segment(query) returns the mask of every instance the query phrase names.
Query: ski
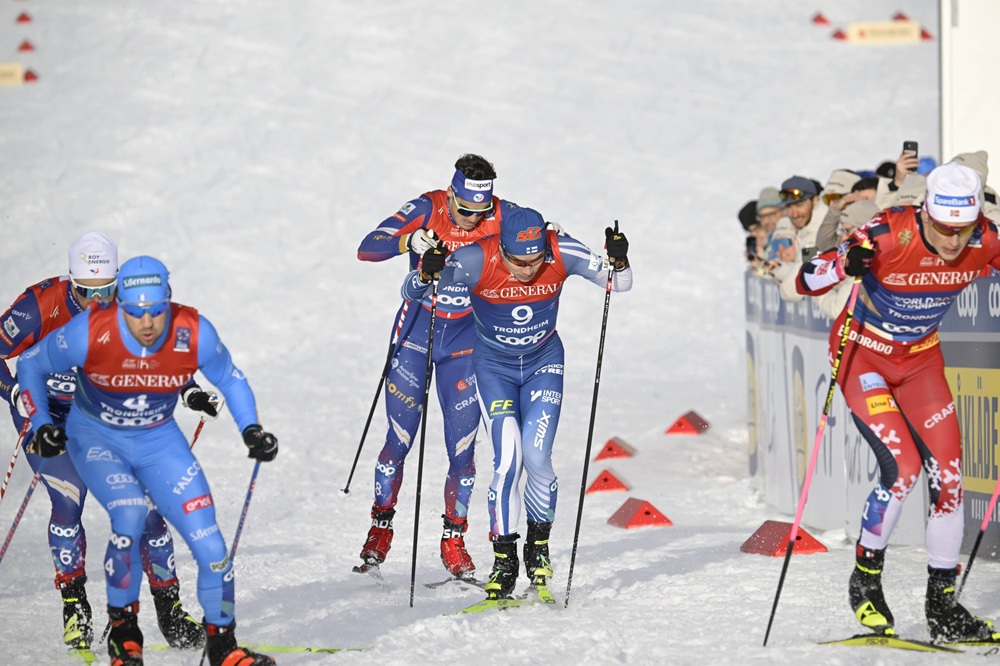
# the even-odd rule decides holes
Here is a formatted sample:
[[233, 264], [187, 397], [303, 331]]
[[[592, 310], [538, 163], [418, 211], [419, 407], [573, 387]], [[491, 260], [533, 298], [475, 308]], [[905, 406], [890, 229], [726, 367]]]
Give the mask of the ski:
[[529, 587], [528, 592], [520, 597], [522, 599], [530, 598], [530, 594], [533, 592], [538, 602], [549, 604], [555, 604], [555, 599], [549, 590], [547, 584], [547, 578], [544, 576], [536, 576]]
[[995, 647], [1000, 647], [1000, 637], [996, 637], [989, 639], [972, 639], [952, 641], [943, 641], [942, 644], [952, 647]]
[[[330, 654], [342, 652], [358, 652], [369, 651], [373, 647], [327, 647], [305, 646], [271, 645], [241, 645], [243, 648], [263, 653], [323, 653]], [[146, 651], [159, 651], [171, 649], [168, 645], [158, 644], [160, 645], [148, 645], [143, 648]]]
[[929, 652], [939, 652], [962, 653], [962, 650], [953, 648], [946, 645], [937, 644], [925, 641], [903, 638], [895, 635], [869, 634], [859, 634], [845, 639], [820, 642], [823, 645], [875, 646]]
[[84, 663], [89, 665], [97, 662], [98, 658], [96, 654], [89, 648], [72, 648], [68, 651], [70, 655], [74, 655], [82, 659]]
[[505, 610], [531, 604], [538, 603], [536, 600], [512, 598], [506, 598], [492, 599], [488, 598], [450, 614], [473, 614], [480, 613], [492, 610]]
[[477, 589], [482, 590], [486, 582], [477, 579], [471, 576], [453, 576], [443, 580], [430, 583], [425, 583], [425, 587], [431, 589], [435, 589], [451, 583], [455, 583]]

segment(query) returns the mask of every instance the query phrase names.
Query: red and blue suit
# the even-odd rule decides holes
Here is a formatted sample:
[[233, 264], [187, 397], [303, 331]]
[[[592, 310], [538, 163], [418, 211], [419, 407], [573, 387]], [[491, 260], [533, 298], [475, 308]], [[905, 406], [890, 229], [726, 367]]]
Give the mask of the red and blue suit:
[[[930, 567], [950, 569], [957, 565], [964, 527], [961, 436], [954, 401], [945, 374], [937, 330], [943, 317], [961, 291], [990, 267], [1000, 268], [1000, 241], [995, 223], [980, 215], [966, 248], [951, 263], [943, 260], [924, 237], [921, 209], [900, 206], [880, 213], [838, 247], [828, 250], [804, 264], [796, 279], [799, 294], [822, 295], [845, 277], [840, 266], [849, 249], [866, 241], [875, 249], [870, 271], [863, 276], [837, 380], [857, 427], [874, 452], [879, 464], [880, 479], [868, 498], [862, 517], [860, 545], [871, 549], [884, 549], [900, 516], [901, 508], [923, 469], [927, 476], [930, 502], [925, 538]], [[842, 336], [846, 312], [837, 319], [830, 333], [830, 353], [835, 354]]]
[[[62, 455], [45, 460], [30, 450], [34, 433], [26, 419], [12, 406], [10, 412], [14, 425], [18, 432], [27, 427], [22, 443], [28, 461], [47, 489], [52, 504], [48, 530], [48, 541], [56, 572], [55, 583], [59, 589], [85, 575], [86, 535], [81, 519], [88, 490], [69, 457]], [[14, 359], [83, 310], [73, 294], [70, 280], [65, 277], [54, 277], [40, 282], [26, 289], [0, 318], [0, 359]], [[157, 511], [149, 511], [140, 542], [143, 566], [151, 589], [164, 589], [177, 583], [171, 532], [162, 516]], [[48, 409], [55, 424], [64, 426], [77, 388], [77, 376], [74, 368], [51, 373], [45, 379]], [[11, 405], [11, 395], [17, 383], [5, 362], [0, 364], [0, 395]]]
[[[479, 425], [479, 410], [471, 355], [475, 336], [469, 294], [464, 284], [441, 286], [437, 301], [433, 356], [438, 401], [443, 413], [444, 437], [449, 463], [444, 489], [445, 515], [451, 520], [466, 518], [475, 479], [474, 447]], [[388, 430], [375, 468], [374, 501], [379, 510], [389, 510], [395, 506], [402, 481], [404, 461], [411, 448], [419, 426], [425, 388], [431, 302], [429, 295], [403, 301], [396, 317], [397, 324], [392, 333], [397, 338], [384, 388]], [[411, 270], [417, 266], [421, 256], [407, 249], [406, 241], [410, 233], [422, 228], [433, 231], [442, 244], [452, 251], [498, 232], [502, 215], [500, 198], [492, 197], [493, 208], [473, 230], [466, 230], [456, 225], [450, 214], [447, 190], [435, 190], [409, 201], [364, 238], [358, 250], [358, 258], [363, 261], [384, 261], [403, 254], [409, 255]]]
[[[515, 534], [524, 504], [529, 522], [552, 523], [555, 517], [558, 483], [552, 464], [552, 450], [560, 416], [563, 393], [564, 349], [556, 328], [560, 294], [567, 276], [578, 275], [602, 287], [607, 285], [609, 265], [574, 238], [548, 230], [544, 263], [531, 280], [523, 283], [514, 278], [502, 260], [498, 235], [486, 238], [450, 254], [439, 279], [439, 292], [458, 284], [469, 290], [476, 331], [472, 358], [483, 419], [487, 425], [494, 450], [494, 471], [488, 497], [491, 532], [494, 537]], [[403, 285], [403, 297], [412, 299], [424, 297], [430, 286], [419, 281], [419, 271], [413, 271]], [[632, 268], [613, 273], [613, 290], [628, 291], [632, 284]], [[522, 497], [520, 486], [522, 470], [528, 475]]]
[[212, 493], [202, 468], [173, 417], [179, 394], [199, 369], [224, 396], [240, 431], [257, 422], [255, 399], [249, 385], [209, 321], [192, 308], [172, 303], [167, 311], [164, 331], [150, 347], [142, 347], [129, 331], [117, 304], [80, 314], [20, 356], [18, 371], [22, 394], [34, 428], [54, 422], [46, 397], [46, 377], [76, 367], [78, 388], [66, 421], [67, 451], [85, 484], [110, 515], [111, 533], [104, 560], [109, 606], [124, 607], [138, 600], [141, 565], [139, 541], [150, 508], [155, 508], [180, 532], [198, 564], [198, 598], [209, 624], [225, 626], [234, 618], [234, 576], [224, 540], [219, 531]]

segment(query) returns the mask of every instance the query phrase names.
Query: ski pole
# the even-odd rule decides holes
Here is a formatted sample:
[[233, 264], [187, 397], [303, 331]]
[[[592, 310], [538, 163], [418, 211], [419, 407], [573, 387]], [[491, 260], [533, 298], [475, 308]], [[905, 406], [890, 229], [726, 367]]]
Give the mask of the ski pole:
[[233, 562], [248, 511], [261, 463], [259, 459], [255, 464], [250, 481], [248, 489], [238, 525], [234, 538], [232, 548], [230, 552], [230, 562]]
[[410, 301], [404, 301], [402, 307], [393, 338], [390, 343], [383, 369], [361, 437], [348, 479], [343, 489], [338, 492], [342, 498], [350, 495], [350, 485], [358, 463], [361, 453], [382, 389], [387, 377], [393, 355], [395, 351]]
[[956, 591], [955, 596], [956, 601], [959, 599], [985, 533], [998, 500], [998, 494], [1000, 494], [1000, 477], [997, 482], [983, 519], [980, 529], [970, 554], [969, 560], [963, 573], [961, 581]]
[[13, 454], [3, 481], [0, 487], [0, 502], [2, 500], [11, 477], [17, 459], [21, 448], [21, 444], [26, 434], [30, 427], [30, 421], [25, 419], [15, 446]]
[[854, 310], [861, 282], [861, 277], [856, 277], [849, 299], [841, 337], [831, 371], [831, 376], [827, 395], [802, 488], [795, 516], [789, 536], [789, 540], [763, 643], [766, 647], [783, 585], [796, 540], [814, 469], [816, 465], [823, 433], [828, 419], [836, 389], [836, 382], [844, 350], [849, 337], [850, 328], [853, 321]]
[[[12, 524], [10, 529], [0, 550], [0, 561], [1, 563], [5, 554], [33, 493], [41, 477], [40, 470], [35, 473]], [[45, 464], [39, 466], [40, 468]]]
[[593, 395], [584, 460], [581, 489], [568, 574], [564, 607], [568, 609], [574, 567], [579, 539], [589, 466], [589, 462], [592, 445], [604, 348], [610, 301], [612, 291], [613, 269], [609, 262], [603, 313], [596, 367]]
[[435, 334], [437, 300], [439, 280], [434, 278], [431, 299], [426, 369], [425, 374], [425, 386], [423, 396], [420, 434], [418, 448], [418, 457], [414, 521], [410, 592], [409, 605], [413, 608], [418, 544], [418, 535], [423, 465], [429, 395], [433, 371], [433, 345]]

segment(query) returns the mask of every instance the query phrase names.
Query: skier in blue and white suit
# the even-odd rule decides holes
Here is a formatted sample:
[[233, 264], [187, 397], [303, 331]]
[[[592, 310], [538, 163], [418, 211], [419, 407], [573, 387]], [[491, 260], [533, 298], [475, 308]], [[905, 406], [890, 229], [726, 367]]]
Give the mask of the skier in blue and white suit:
[[[204, 611], [209, 663], [274, 664], [272, 659], [237, 647], [234, 632], [234, 577], [225, 542], [219, 532], [212, 495], [201, 467], [172, 416], [181, 392], [185, 406], [212, 416], [217, 412], [207, 393], [190, 382], [198, 369], [223, 394], [253, 459], [270, 462], [277, 455], [277, 439], [258, 425], [255, 398], [242, 372], [234, 364], [211, 323], [192, 308], [171, 302], [168, 271], [161, 262], [147, 255], [127, 260], [118, 271], [117, 301], [107, 308], [83, 312], [21, 355], [18, 367], [23, 402], [31, 421], [40, 455], [50, 457], [66, 451], [88, 488], [109, 513], [112, 530], [104, 561], [111, 628], [107, 644], [113, 663], [141, 663], [143, 638], [136, 617], [142, 571], [139, 544], [148, 509], [146, 494], [186, 541], [198, 564], [198, 599]], [[77, 367], [78, 388], [64, 428], [54, 424], [46, 396], [46, 376]]]
[[627, 259], [628, 242], [616, 229], [606, 231], [607, 247], [613, 266], [573, 238], [547, 229], [542, 216], [536, 211], [505, 202], [500, 233], [454, 251], [445, 259], [442, 247], [425, 252], [420, 269], [410, 274], [403, 285], [403, 297], [416, 300], [425, 294], [434, 275], [440, 271], [439, 291], [455, 283], [468, 287], [476, 325], [473, 361], [481, 407], [494, 446], [494, 473], [488, 497], [495, 562], [486, 589], [491, 598], [509, 597], [515, 586], [518, 568], [516, 527], [521, 513], [520, 479], [522, 468], [528, 473], [523, 502], [527, 505], [528, 529], [524, 550], [526, 572], [538, 584], [552, 574], [548, 553], [548, 539], [555, 513], [557, 482], [550, 457], [560, 414], [563, 386], [564, 350], [556, 329], [559, 298], [565, 278], [576, 274], [604, 288], [613, 270], [613, 291], [628, 291], [632, 286], [632, 272]]

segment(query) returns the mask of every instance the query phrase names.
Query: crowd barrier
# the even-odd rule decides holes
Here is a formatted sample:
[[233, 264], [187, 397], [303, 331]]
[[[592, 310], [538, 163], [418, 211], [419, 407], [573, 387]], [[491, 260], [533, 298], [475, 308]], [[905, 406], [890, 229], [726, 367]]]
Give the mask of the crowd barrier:
[[[794, 517], [829, 385], [830, 373], [828, 339], [832, 322], [810, 297], [793, 304], [782, 300], [774, 280], [746, 273], [746, 328], [748, 396], [749, 470], [752, 486], [772, 509]], [[992, 277], [978, 279], [960, 294], [941, 326], [940, 339], [962, 434], [966, 524], [963, 551], [967, 553], [976, 539], [998, 477], [997, 455], [998, 429], [996, 418], [1000, 388], [1000, 278]], [[874, 455], [855, 427], [838, 388], [832, 404], [803, 515], [803, 527], [822, 531], [844, 529], [851, 540], [858, 538], [862, 508], [878, 477], [878, 467]], [[924, 475], [906, 502], [891, 544], [922, 546], [928, 499]], [[977, 557], [1000, 557], [1000, 511], [995, 509]]]

